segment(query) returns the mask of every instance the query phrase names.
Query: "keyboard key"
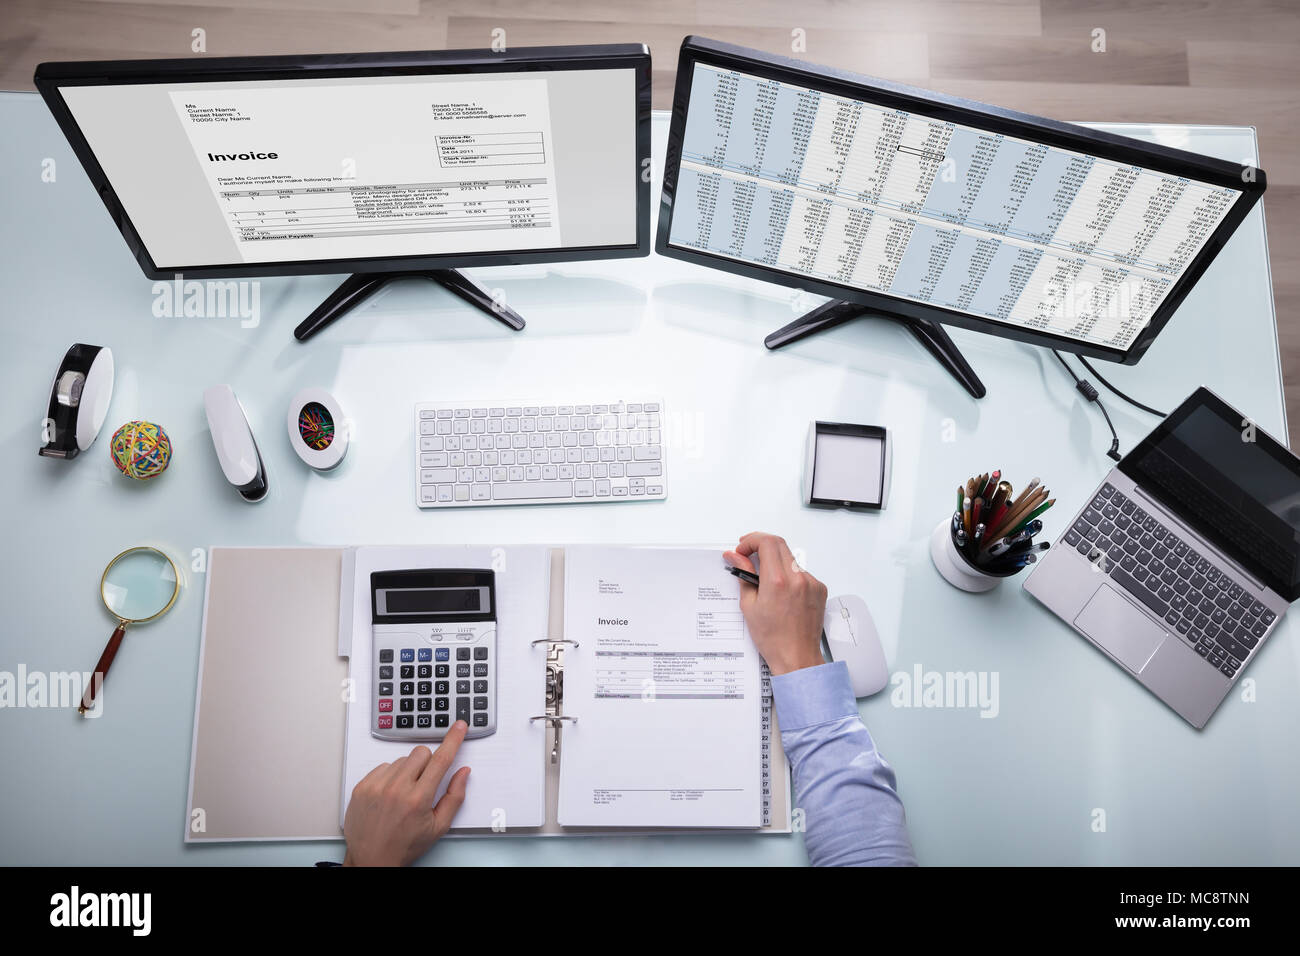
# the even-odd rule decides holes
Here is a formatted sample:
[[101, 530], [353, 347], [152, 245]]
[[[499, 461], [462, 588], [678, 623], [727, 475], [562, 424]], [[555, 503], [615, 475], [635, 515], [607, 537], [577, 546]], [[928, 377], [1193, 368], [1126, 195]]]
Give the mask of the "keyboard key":
[[1150, 583], [1144, 584], [1138, 581], [1121, 568], [1112, 570], [1111, 579], [1155, 613], [1158, 617], [1163, 618], [1168, 611], [1168, 606], [1149, 590]]
[[539, 481], [537, 482], [520, 482], [503, 485], [492, 485], [492, 495], [494, 500], [514, 500], [567, 498], [572, 497], [572, 481]]
[[473, 648], [473, 660], [486, 660], [489, 655], [489, 648], [483, 646]]
[[488, 714], [480, 712], [473, 715], [473, 726], [478, 727], [486, 727], [488, 724]]

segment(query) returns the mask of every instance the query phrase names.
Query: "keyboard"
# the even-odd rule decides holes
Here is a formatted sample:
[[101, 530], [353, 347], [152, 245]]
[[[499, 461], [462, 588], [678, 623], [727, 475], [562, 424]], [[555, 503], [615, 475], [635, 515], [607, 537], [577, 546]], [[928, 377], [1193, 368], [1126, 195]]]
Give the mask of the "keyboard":
[[1178, 537], [1130, 498], [1106, 482], [1064, 535], [1065, 542], [1166, 623], [1211, 666], [1232, 679], [1277, 619], [1277, 615], [1253, 597], [1225, 568]]
[[416, 502], [420, 508], [450, 508], [501, 505], [638, 501], [666, 498], [664, 444], [662, 438], [662, 405], [660, 401], [619, 402], [503, 406], [485, 402], [423, 403], [415, 405], [416, 464]]

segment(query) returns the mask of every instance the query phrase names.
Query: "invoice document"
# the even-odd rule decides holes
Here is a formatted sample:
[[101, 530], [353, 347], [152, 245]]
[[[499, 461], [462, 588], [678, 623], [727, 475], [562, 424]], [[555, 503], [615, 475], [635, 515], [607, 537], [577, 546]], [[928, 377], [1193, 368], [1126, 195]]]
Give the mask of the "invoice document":
[[762, 824], [761, 660], [750, 641], [739, 605], [739, 582], [727, 572], [720, 550], [593, 547], [566, 548], [565, 637], [574, 643], [565, 649], [564, 713], [572, 717], [563, 730], [558, 818], [562, 826], [757, 827]]
[[485, 252], [559, 247], [560, 240], [548, 90], [545, 78], [447, 80], [430, 79], [381, 84], [292, 84], [176, 91], [169, 95], [244, 262]]

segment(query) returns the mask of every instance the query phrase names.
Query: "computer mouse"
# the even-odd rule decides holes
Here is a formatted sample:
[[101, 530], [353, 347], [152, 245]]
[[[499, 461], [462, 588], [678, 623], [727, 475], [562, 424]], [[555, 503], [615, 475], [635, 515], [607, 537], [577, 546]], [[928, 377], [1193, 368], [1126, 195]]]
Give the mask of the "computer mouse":
[[888, 684], [888, 667], [874, 622], [864, 600], [857, 595], [844, 595], [828, 599], [824, 621], [824, 631], [828, 647], [833, 661], [846, 663], [855, 697], [866, 697], [878, 693]]

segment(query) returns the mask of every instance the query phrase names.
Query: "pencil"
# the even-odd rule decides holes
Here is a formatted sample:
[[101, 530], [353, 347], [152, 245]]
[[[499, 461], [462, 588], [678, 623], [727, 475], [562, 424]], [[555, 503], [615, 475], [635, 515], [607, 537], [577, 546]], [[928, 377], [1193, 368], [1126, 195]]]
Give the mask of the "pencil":
[[1009, 507], [1013, 510], [1023, 502], [1027, 496], [1037, 488], [1040, 482], [1039, 478], [1035, 477], [1016, 498]]
[[997, 537], [1005, 536], [1008, 530], [1019, 524], [1023, 517], [1047, 498], [1048, 491], [1045, 487], [1041, 487], [1036, 490], [1027, 494], [1023, 501], [1017, 505], [1013, 505], [1009, 512], [1000, 524], [995, 533]]
[[1042, 514], [1055, 503], [1055, 499], [1050, 499], [1037, 506], [1020, 521], [1009, 533], [1014, 534], [1018, 532], [1031, 522]]

